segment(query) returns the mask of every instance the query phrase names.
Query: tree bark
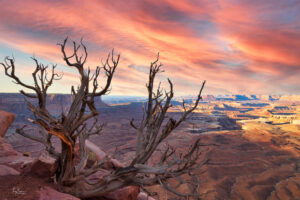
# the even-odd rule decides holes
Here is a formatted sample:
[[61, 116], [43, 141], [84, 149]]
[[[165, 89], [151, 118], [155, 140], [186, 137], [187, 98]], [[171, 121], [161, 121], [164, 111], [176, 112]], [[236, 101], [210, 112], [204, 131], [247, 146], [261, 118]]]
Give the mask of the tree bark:
[[57, 181], [62, 185], [66, 185], [68, 181], [69, 180], [75, 176], [74, 159], [73, 161], [74, 154], [74, 150], [73, 152], [74, 147], [72, 146], [67, 145], [66, 143], [62, 142], [61, 149], [62, 147], [61, 154], [61, 155], [59, 159], [59, 167], [57, 177]]

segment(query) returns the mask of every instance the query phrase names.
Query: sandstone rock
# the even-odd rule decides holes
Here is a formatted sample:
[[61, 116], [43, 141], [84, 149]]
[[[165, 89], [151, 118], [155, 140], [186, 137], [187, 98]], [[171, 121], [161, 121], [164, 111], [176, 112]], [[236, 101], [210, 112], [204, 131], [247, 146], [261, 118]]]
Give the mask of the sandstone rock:
[[[136, 200], [140, 192], [140, 191], [139, 187], [135, 186], [129, 186], [122, 188], [115, 191], [111, 192], [104, 196], [104, 199], [107, 200]], [[103, 169], [101, 170], [100, 170], [88, 177], [90, 183], [95, 183], [105, 175], [109, 173], [111, 173], [107, 170]], [[98, 200], [98, 198], [91, 198], [93, 199]]]
[[15, 155], [11, 156], [5, 157], [0, 157], [0, 164], [5, 164], [11, 166], [13, 166], [19, 168], [24, 168], [26, 166], [31, 164], [34, 160], [34, 159], [30, 157], [26, 157], [21, 155]]
[[0, 137], [0, 164], [3, 164], [8, 166], [12, 166], [15, 168], [22, 168], [26, 165], [33, 162], [33, 160], [31, 157], [27, 157], [23, 156], [19, 153], [13, 149], [13, 148], [10, 144], [6, 143], [4, 139]]
[[0, 137], [4, 137], [7, 130], [13, 121], [14, 121], [15, 115], [11, 113], [4, 111], [0, 111]]
[[53, 176], [57, 168], [57, 160], [51, 156], [47, 153], [42, 153], [32, 164], [30, 169], [30, 173], [34, 175], [36, 175], [40, 177], [49, 177]]
[[[289, 165], [283, 165], [277, 168], [272, 168], [267, 170], [260, 174], [258, 175], [260, 176], [254, 175], [250, 176], [250, 175], [241, 176], [237, 178], [235, 183], [232, 188], [232, 196], [233, 198], [237, 198], [239, 197], [243, 199], [268, 199], [268, 198], [275, 187], [279, 188], [277, 184], [281, 182], [281, 180], [286, 180], [291, 177], [293, 176], [293, 167]], [[279, 198], [282, 199], [290, 199], [288, 198]], [[279, 191], [281, 195], [283, 193]]]
[[89, 182], [94, 183], [95, 183], [105, 175], [109, 173], [110, 172], [104, 169], [102, 169], [93, 174], [88, 177]]
[[108, 193], [110, 194], [105, 195], [105, 198], [111, 200], [137, 200], [138, 194], [139, 196], [140, 191], [139, 187], [135, 186], [129, 186], [122, 188], [115, 191]]
[[80, 200], [76, 197], [72, 196], [72, 195], [59, 192], [51, 188], [46, 186], [40, 189], [42, 190], [38, 191], [39, 196], [39, 200]]
[[[90, 151], [94, 153], [97, 160], [103, 160], [107, 155], [105, 151], [104, 151], [99, 147], [93, 143], [88, 140], [86, 140], [86, 148]], [[104, 168], [108, 169], [115, 168], [124, 167], [124, 165], [122, 163], [115, 159], [111, 159], [110, 162], [105, 164]]]
[[202, 97], [203, 101], [214, 101], [217, 99], [212, 95], [205, 95]]
[[[87, 140], [86, 143], [86, 149], [88, 153], [89, 157], [88, 159], [87, 166], [91, 166], [95, 163], [94, 162], [98, 160], [99, 161], [103, 160], [107, 155], [101, 148], [97, 146], [93, 143]], [[101, 167], [104, 169], [115, 169], [120, 167], [123, 166], [118, 160], [114, 159], [110, 159]], [[75, 155], [75, 162], [80, 162], [80, 152], [78, 141], [75, 145], [74, 149]]]
[[14, 175], [18, 175], [21, 173], [16, 170], [10, 167], [4, 165], [0, 165], [0, 176]]
[[137, 200], [156, 200], [145, 193], [144, 192], [140, 192], [137, 198]]
[[[136, 200], [138, 195], [140, 191], [139, 187], [135, 186], [128, 186], [123, 188], [122, 188], [115, 191], [111, 192], [104, 196], [104, 200]], [[123, 167], [124, 165], [117, 160], [116, 159], [112, 159], [107, 163], [105, 163], [104, 167], [105, 168], [100, 170], [88, 177], [90, 183], [95, 183], [104, 176], [109, 173], [110, 173], [109, 169]], [[91, 152], [92, 152], [97, 160], [102, 160], [107, 156], [106, 152], [105, 152], [96, 145], [88, 140], [86, 140], [86, 148]], [[79, 151], [78, 144], [76, 148], [75, 146], [75, 151], [78, 151]], [[75, 153], [79, 155], [79, 152]], [[98, 199], [100, 198], [95, 198]]]
[[300, 195], [299, 182], [300, 184], [300, 174], [296, 174], [296, 175], [283, 180], [276, 184], [270, 196], [270, 199], [299, 199]]
[[300, 102], [300, 95], [283, 95], [285, 96], [281, 96], [279, 100], [281, 102]]
[[10, 144], [6, 143], [4, 139], [0, 137], [0, 157], [5, 157], [18, 155], [18, 154], [13, 148]]

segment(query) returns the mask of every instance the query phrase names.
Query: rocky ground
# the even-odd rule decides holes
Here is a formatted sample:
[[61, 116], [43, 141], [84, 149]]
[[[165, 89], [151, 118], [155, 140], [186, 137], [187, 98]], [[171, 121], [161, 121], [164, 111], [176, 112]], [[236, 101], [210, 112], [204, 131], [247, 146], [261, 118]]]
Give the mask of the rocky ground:
[[[13, 148], [4, 138], [0, 137], [0, 200], [13, 200], [17, 199], [22, 200], [75, 200], [79, 199], [71, 195], [59, 192], [60, 190], [56, 184], [54, 183], [53, 176], [57, 166], [56, 160], [46, 153], [41, 151], [40, 155], [36, 157], [31, 157], [31, 151], [38, 148], [32, 148], [34, 144], [27, 146], [25, 144], [27, 152], [20, 153]], [[96, 198], [95, 200], [143, 200], [149, 197], [144, 193], [140, 192], [139, 188], [134, 186], [129, 186], [110, 193], [103, 197]], [[0, 111], [0, 136], [5, 136], [6, 131], [13, 121], [16, 115], [4, 111]], [[106, 153], [91, 142], [89, 142], [86, 147], [93, 152], [95, 156], [95, 159], [103, 159]], [[91, 177], [91, 180], [96, 180], [103, 175], [101, 174], [96, 174]], [[119, 162], [115, 160], [111, 161], [115, 163]], [[150, 196], [148, 200], [152, 200]]]
[[[47, 172], [42, 170], [47, 168], [47, 166], [43, 166], [38, 164], [37, 160], [27, 155], [25, 156], [21, 153], [14, 150], [12, 146], [5, 141], [2, 137], [0, 137], [0, 199], [7, 200], [11, 200], [16, 199], [25, 200], [44, 199], [42, 200], [59, 199], [70, 199], [76, 200], [77, 198], [67, 194], [61, 193], [55, 190], [55, 186], [49, 177], [34, 173], [31, 168], [32, 166], [40, 169], [34, 172]], [[15, 117], [15, 115], [4, 111], [0, 111], [0, 127], [1, 125], [0, 136], [3, 136], [4, 136], [7, 129], [13, 121]]]
[[[256, 138], [252, 134], [260, 134], [259, 132], [255, 133], [242, 133], [239, 131], [235, 132], [226, 132], [202, 137], [206, 144], [214, 142], [218, 145], [211, 149], [207, 155], [210, 160], [209, 164], [205, 167], [205, 171], [201, 176], [203, 183], [200, 187], [204, 199], [292, 199], [300, 199], [300, 172], [299, 167], [300, 161], [299, 152], [292, 149], [289, 151], [281, 149], [281, 146], [276, 146], [270, 141], [262, 141]], [[271, 137], [276, 141], [281, 139], [275, 137]]]
[[[191, 125], [184, 123], [168, 138], [168, 143], [176, 147], [179, 151], [183, 151], [195, 140], [200, 137], [202, 144], [209, 145], [202, 148], [203, 152], [200, 159], [209, 158], [209, 163], [194, 173], [198, 175], [200, 181], [199, 190], [199, 194], [203, 199], [212, 200], [224, 199], [251, 200], [262, 200], [266, 199], [271, 200], [295, 200], [300, 199], [300, 136], [298, 127], [292, 130], [267, 130], [260, 127], [247, 130], [237, 130], [210, 132], [198, 134], [191, 134], [187, 128]], [[129, 120], [133, 117], [138, 117], [141, 111], [126, 107], [118, 108], [118, 115], [107, 110], [105, 115], [101, 119], [107, 122], [106, 128], [102, 135], [90, 139], [96, 144], [101, 147], [106, 151], [110, 153], [117, 151], [116, 158], [122, 162], [126, 163], [133, 157], [135, 148], [135, 132], [129, 125]], [[5, 192], [0, 192], [0, 199], [13, 199], [18, 191], [38, 191], [42, 188], [55, 188], [48, 182], [39, 182], [33, 178], [21, 175], [15, 175], [13, 170], [9, 176], [0, 176], [1, 187], [0, 190]], [[36, 156], [40, 154], [43, 146], [39, 146], [32, 142], [27, 140], [25, 145], [23, 139], [16, 137], [9, 136], [5, 138], [20, 152], [31, 152], [31, 155]], [[159, 193], [155, 199], [174, 199], [174, 196], [166, 192], [159, 187], [152, 187], [148, 190]], [[29, 190], [26, 183], [36, 181], [37, 188], [33, 190]], [[189, 191], [189, 187], [182, 187], [178, 189], [186, 192]], [[20, 181], [21, 179], [25, 183], [19, 186], [15, 183]], [[37, 195], [40, 193], [34, 192], [31, 195]], [[18, 171], [20, 168], [11, 167]], [[6, 180], [11, 180], [1, 184]], [[33, 199], [38, 196], [32, 196]], [[17, 188], [13, 189], [15, 185]]]
[[[209, 145], [208, 147], [203, 147], [203, 153], [202, 158], [208, 158], [209, 162], [206, 166], [197, 171], [200, 182], [199, 189], [199, 193], [203, 199], [212, 200], [220, 199], [255, 200], [295, 200], [300, 199], [300, 136], [299, 127], [284, 130], [277, 128], [267, 129], [263, 127], [258, 127], [247, 130], [234, 130], [211, 132], [196, 134], [190, 134], [188, 130], [189, 124], [185, 123], [171, 135], [168, 140], [169, 144], [174, 146], [180, 151], [182, 151], [199, 137], [202, 144]], [[117, 158], [125, 162], [133, 157], [135, 148], [135, 135], [128, 125], [128, 120], [121, 120], [112, 121], [108, 126], [108, 130], [104, 132], [101, 137], [94, 138], [94, 142], [104, 147], [107, 151], [114, 152], [117, 146], [120, 153]], [[166, 192], [159, 187], [148, 188], [152, 191], [159, 193], [159, 199], [171, 199], [175, 197]], [[188, 188], [183, 188], [184, 191], [188, 191]]]
[[[202, 144], [213, 145], [203, 149], [204, 154], [202, 158], [209, 158], [209, 163], [196, 172], [200, 181], [199, 190], [199, 194], [203, 199], [212, 200], [234, 199], [239, 200], [295, 200], [300, 199], [300, 152], [299, 145], [300, 138], [299, 134], [293, 136], [293, 141], [298, 142], [298, 144], [287, 140], [283, 141], [282, 137], [273, 133], [260, 132], [230, 131], [220, 131], [216, 133], [203, 134], [199, 136], [189, 135], [178, 130], [170, 140], [169, 138], [169, 143], [178, 148], [182, 148], [189, 145], [193, 141], [200, 137]], [[159, 193], [160, 199], [170, 199], [174, 197], [170, 194], [158, 187], [154, 187], [149, 190]], [[129, 157], [132, 155], [129, 151], [124, 157]], [[184, 193], [190, 190], [183, 187]], [[131, 148], [126, 143], [126, 150]]]

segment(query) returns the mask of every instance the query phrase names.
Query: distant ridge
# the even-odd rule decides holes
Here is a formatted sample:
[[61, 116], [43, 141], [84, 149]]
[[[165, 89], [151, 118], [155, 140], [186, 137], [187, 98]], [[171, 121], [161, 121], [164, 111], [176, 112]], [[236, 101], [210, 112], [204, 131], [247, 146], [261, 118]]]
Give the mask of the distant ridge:
[[284, 102], [300, 102], [300, 95], [284, 95], [280, 97], [279, 101]]
[[[24, 99], [24, 95], [17, 93], [0, 93], [0, 110], [2, 110], [13, 113], [17, 114], [15, 122], [16, 121], [23, 121], [27, 117], [32, 117], [32, 115], [31, 111], [29, 111], [26, 101]], [[62, 111], [63, 110], [67, 109], [71, 104], [71, 96], [67, 94], [49, 94], [47, 100], [47, 106], [53, 115], [59, 115]], [[102, 101], [103, 100], [99, 97], [95, 99], [95, 106], [98, 108], [108, 107], [108, 105]], [[37, 103], [36, 99], [29, 98], [25, 98], [31, 103], [35, 104]]]

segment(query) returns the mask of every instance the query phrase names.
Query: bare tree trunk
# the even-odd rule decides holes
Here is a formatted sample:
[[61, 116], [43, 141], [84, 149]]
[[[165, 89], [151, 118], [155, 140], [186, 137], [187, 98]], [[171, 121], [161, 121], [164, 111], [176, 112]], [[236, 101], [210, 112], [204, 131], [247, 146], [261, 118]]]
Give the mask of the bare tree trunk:
[[[99, 134], [103, 128], [103, 124], [98, 126], [98, 112], [95, 105], [95, 98], [109, 93], [112, 80], [121, 55], [114, 56], [113, 49], [101, 66], [97, 66], [93, 74], [90, 69], [84, 69], [88, 54], [85, 46], [81, 40], [80, 45], [73, 41], [73, 53], [68, 56], [65, 50], [68, 39], [67, 37], [60, 45], [64, 60], [68, 66], [77, 69], [80, 77], [80, 83], [76, 89], [72, 85], [71, 90], [72, 104], [65, 114], [63, 110], [60, 116], [53, 116], [47, 108], [47, 90], [55, 80], [59, 80], [62, 76], [55, 72], [56, 65], [52, 65], [51, 72], [47, 70], [48, 66], [39, 63], [36, 58], [32, 58], [37, 66], [32, 74], [34, 85], [29, 85], [21, 81], [15, 73], [15, 59], [6, 57], [2, 64], [6, 75], [14, 80], [14, 82], [35, 93], [28, 93], [23, 90], [19, 91], [26, 97], [38, 100], [38, 105], [34, 105], [26, 100], [28, 105], [34, 116], [30, 121], [43, 129], [37, 137], [29, 134], [22, 128], [17, 129], [18, 134], [44, 144], [47, 150], [58, 159], [58, 168], [56, 172], [56, 180], [63, 191], [81, 198], [99, 197], [120, 188], [131, 185], [138, 186], [146, 191], [144, 187], [159, 184], [167, 190], [185, 199], [194, 198], [200, 199], [198, 192], [199, 182], [192, 172], [206, 164], [208, 159], [198, 162], [202, 146], [199, 139], [190, 147], [186, 153], [178, 152], [175, 148], [163, 143], [173, 130], [179, 126], [198, 106], [205, 83], [205, 80], [193, 105], [187, 106], [183, 100], [182, 104], [183, 112], [179, 120], [167, 116], [168, 110], [172, 106], [171, 101], [174, 95], [172, 82], [168, 79], [170, 91], [162, 90], [159, 83], [155, 93], [154, 84], [156, 74], [162, 72], [158, 54], [157, 59], [150, 64], [149, 79], [146, 85], [148, 92], [148, 100], [144, 109], [143, 118], [139, 126], [135, 126], [133, 118], [130, 124], [137, 132], [137, 146], [136, 155], [128, 166], [121, 166], [108, 170], [96, 181], [90, 179], [90, 176], [103, 169], [106, 163], [111, 161], [111, 157], [107, 156], [101, 160], [96, 161], [92, 166], [87, 167], [88, 155], [85, 146], [85, 142], [90, 136]], [[183, 194], [176, 190], [184, 182], [196, 189], [191, 193]], [[61, 152], [56, 152], [51, 142], [52, 135], [61, 140]], [[74, 159], [74, 148], [77, 140], [79, 142], [80, 160], [78, 164]], [[161, 156], [157, 163], [149, 163], [148, 161], [155, 151]], [[102, 87], [98, 84], [98, 80], [101, 76], [101, 70], [106, 77], [106, 81]], [[177, 180], [178, 184], [175, 188], [167, 182], [171, 179]], [[184, 181], [182, 175], [189, 175], [192, 181]], [[94, 118], [94, 122], [91, 126], [87, 120]], [[83, 52], [81, 57], [79, 51], [80, 47]]]
[[66, 183], [64, 182], [75, 176], [74, 159], [73, 161], [74, 155], [74, 150], [73, 152], [74, 147], [68, 145], [62, 142], [61, 149], [62, 147], [61, 154], [61, 155], [59, 159], [59, 167], [57, 176], [57, 180], [60, 184], [65, 185]]

